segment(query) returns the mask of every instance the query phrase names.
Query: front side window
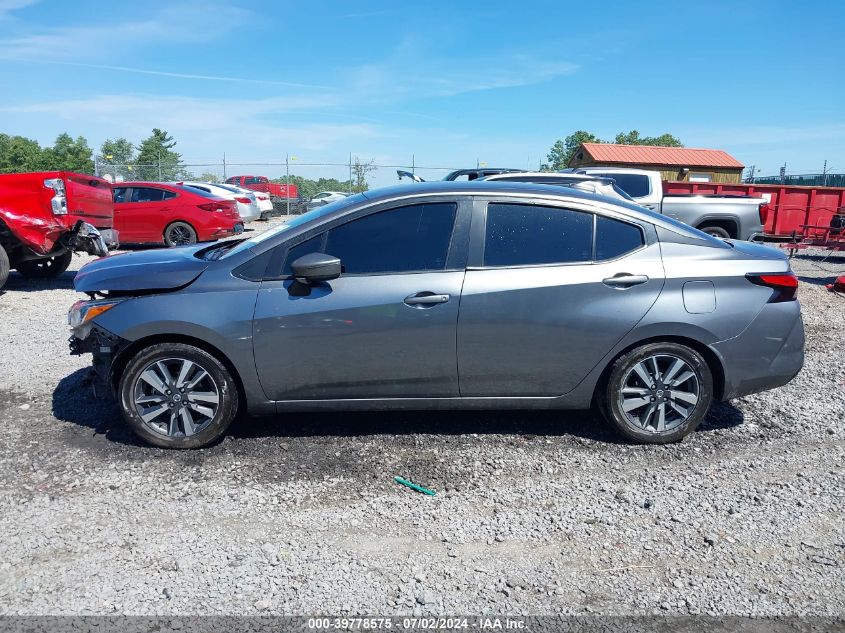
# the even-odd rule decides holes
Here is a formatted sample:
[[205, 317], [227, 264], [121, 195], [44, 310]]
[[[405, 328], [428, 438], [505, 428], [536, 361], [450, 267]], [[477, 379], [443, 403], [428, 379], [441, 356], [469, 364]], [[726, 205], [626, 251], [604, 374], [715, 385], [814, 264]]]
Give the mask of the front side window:
[[164, 200], [164, 191], [160, 189], [149, 187], [142, 187], [138, 188], [132, 188], [131, 202], [141, 203], [146, 202], [156, 202]]
[[374, 213], [331, 229], [327, 236], [325, 252], [341, 259], [344, 274], [372, 274], [394, 272], [432, 271], [445, 269], [457, 208], [454, 202], [411, 205]]
[[638, 249], [644, 245], [643, 233], [638, 226], [617, 220], [597, 215], [596, 222], [596, 252], [595, 259], [600, 261], [614, 259]]
[[591, 261], [593, 221], [592, 214], [565, 209], [535, 205], [492, 203], [488, 205], [484, 253], [484, 266], [513, 266], [584, 262]]
[[291, 265], [296, 259], [308, 254], [321, 251], [323, 237], [323, 233], [290, 248], [286, 256], [282, 274], [289, 277], [292, 274]]
[[126, 197], [127, 187], [121, 187], [113, 189], [113, 203], [122, 203], [126, 201]]

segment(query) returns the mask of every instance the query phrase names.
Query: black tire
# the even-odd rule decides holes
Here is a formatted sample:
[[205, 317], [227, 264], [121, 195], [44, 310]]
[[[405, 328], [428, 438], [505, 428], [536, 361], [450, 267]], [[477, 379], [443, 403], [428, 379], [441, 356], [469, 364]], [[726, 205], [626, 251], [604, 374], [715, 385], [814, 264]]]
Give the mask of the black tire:
[[72, 260], [72, 253], [69, 250], [61, 255], [30, 260], [23, 261], [17, 264], [16, 268], [19, 273], [25, 277], [30, 278], [54, 278], [66, 271]]
[[721, 239], [730, 239], [731, 237], [727, 230], [719, 226], [701, 226], [700, 230], [714, 237]]
[[[698, 352], [684, 345], [673, 343], [650, 343], [634, 349], [619, 357], [613, 364], [606, 384], [601, 386], [597, 395], [601, 412], [610, 424], [625, 437], [638, 443], [665, 444], [679, 441], [697, 428], [709, 409], [713, 399], [713, 382], [712, 373], [706, 361]], [[656, 373], [664, 377], [671, 374], [672, 379], [668, 385], [662, 384], [662, 378], [654, 382], [654, 390], [642, 379], [637, 367], [651, 366], [651, 358], [656, 358], [658, 369]], [[624, 406], [628, 407], [643, 399], [643, 404], [626, 412], [623, 408], [623, 401], [626, 397]], [[691, 376], [672, 389], [674, 380], [684, 378], [689, 372]], [[682, 361], [683, 367], [672, 374], [676, 360]], [[691, 394], [697, 398], [694, 404], [690, 404]], [[658, 430], [662, 420], [664, 430]], [[655, 372], [649, 371], [649, 376], [653, 376]], [[633, 422], [632, 417], [636, 417], [638, 422]], [[623, 395], [623, 388], [629, 393]]]
[[166, 227], [163, 236], [165, 244], [170, 247], [194, 244], [197, 242], [197, 234], [195, 230], [190, 224], [180, 221], [172, 223]]
[[[137, 436], [149, 444], [168, 449], [193, 449], [208, 446], [223, 435], [237, 414], [239, 406], [238, 388], [229, 370], [216, 357], [197, 347], [181, 343], [160, 343], [141, 350], [127, 363], [118, 383], [119, 404], [125, 421]], [[180, 362], [188, 361], [208, 374], [196, 383], [197, 392], [191, 391], [191, 381], [201, 373], [187, 374], [183, 383], [188, 389], [176, 390], [180, 376]], [[140, 376], [149, 370], [160, 379], [162, 375], [159, 365], [163, 365], [171, 378], [170, 384], [159, 383], [162, 389], [155, 388]], [[197, 412], [201, 409], [210, 409], [212, 394], [218, 401], [212, 416]], [[155, 412], [153, 407], [166, 406], [157, 417], [143, 421], [142, 410], [147, 415]], [[139, 399], [159, 398], [160, 402], [149, 402], [149, 408], [135, 402]], [[187, 411], [191, 427], [190, 432], [183, 417], [183, 410]], [[202, 398], [190, 400], [193, 393]]]
[[10, 264], [7, 253], [4, 248], [0, 244], [0, 288], [2, 288], [7, 280], [10, 272]]

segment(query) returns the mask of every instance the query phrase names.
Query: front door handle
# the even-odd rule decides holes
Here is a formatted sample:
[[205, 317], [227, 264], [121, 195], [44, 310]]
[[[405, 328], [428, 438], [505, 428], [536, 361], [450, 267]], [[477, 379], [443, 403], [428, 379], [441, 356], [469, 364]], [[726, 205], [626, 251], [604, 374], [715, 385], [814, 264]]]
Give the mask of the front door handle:
[[406, 305], [418, 307], [432, 307], [432, 306], [448, 302], [450, 298], [450, 294], [438, 294], [428, 291], [424, 291], [408, 296], [403, 300]]
[[649, 280], [649, 277], [645, 275], [633, 275], [626, 273], [618, 273], [612, 277], [606, 278], [602, 280], [602, 283], [610, 287], [623, 289], [645, 283]]

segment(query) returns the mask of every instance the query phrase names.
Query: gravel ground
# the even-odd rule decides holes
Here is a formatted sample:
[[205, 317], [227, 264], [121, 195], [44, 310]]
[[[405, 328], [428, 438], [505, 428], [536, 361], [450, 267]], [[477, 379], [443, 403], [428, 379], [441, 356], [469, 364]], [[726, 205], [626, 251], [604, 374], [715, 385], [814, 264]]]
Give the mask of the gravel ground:
[[[787, 387], [715, 406], [702, 428], [677, 446], [645, 447], [622, 443], [591, 413], [513, 412], [302, 414], [280, 419], [239, 419], [221, 444], [198, 452], [170, 452], [142, 446], [123, 428], [114, 405], [93, 401], [86, 380], [87, 359], [67, 355], [65, 313], [73, 301], [72, 276], [86, 258], [75, 258], [71, 269], [55, 282], [29, 282], [13, 273], [0, 299], [0, 534], [0, 614], [432, 614], [436, 613], [589, 614], [842, 614], [845, 601], [845, 525], [843, 521], [845, 446], [845, 300], [822, 286], [845, 268], [845, 258], [825, 261], [813, 254], [795, 260], [808, 339], [805, 370]], [[397, 473], [438, 490], [434, 498], [414, 493], [393, 483]]]

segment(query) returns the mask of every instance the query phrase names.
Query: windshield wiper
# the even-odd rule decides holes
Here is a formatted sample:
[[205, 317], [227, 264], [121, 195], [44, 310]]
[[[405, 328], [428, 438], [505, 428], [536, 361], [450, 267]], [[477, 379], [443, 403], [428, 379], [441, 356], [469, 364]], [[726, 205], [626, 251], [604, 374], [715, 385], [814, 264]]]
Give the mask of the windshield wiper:
[[211, 247], [197, 253], [196, 256], [207, 261], [214, 261], [218, 259], [226, 252], [235, 246], [243, 242], [247, 238], [240, 238], [219, 243]]

